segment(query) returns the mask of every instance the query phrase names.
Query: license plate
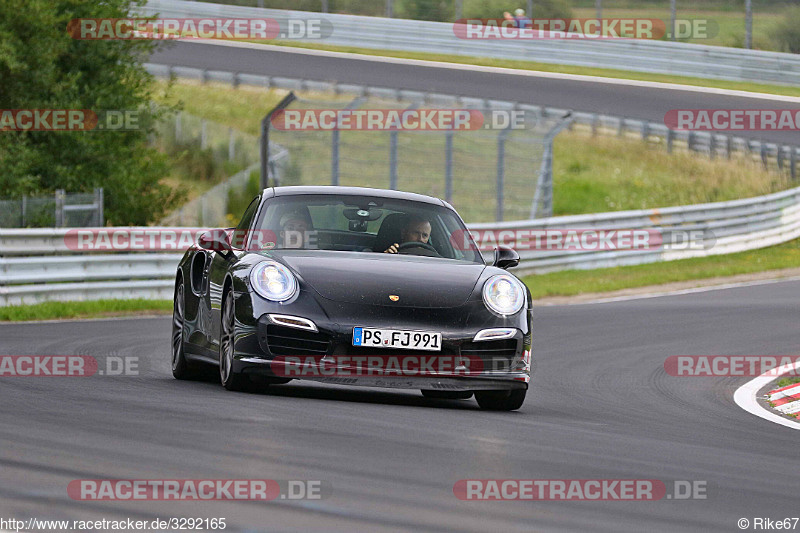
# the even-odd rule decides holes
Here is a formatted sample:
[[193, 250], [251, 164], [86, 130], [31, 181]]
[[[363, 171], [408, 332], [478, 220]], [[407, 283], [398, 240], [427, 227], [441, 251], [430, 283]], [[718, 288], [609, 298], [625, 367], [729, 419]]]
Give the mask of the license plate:
[[381, 348], [394, 348], [416, 350], [441, 351], [442, 337], [441, 333], [436, 333], [421, 331], [414, 331], [355, 327], [353, 334], [353, 346], [357, 346]]

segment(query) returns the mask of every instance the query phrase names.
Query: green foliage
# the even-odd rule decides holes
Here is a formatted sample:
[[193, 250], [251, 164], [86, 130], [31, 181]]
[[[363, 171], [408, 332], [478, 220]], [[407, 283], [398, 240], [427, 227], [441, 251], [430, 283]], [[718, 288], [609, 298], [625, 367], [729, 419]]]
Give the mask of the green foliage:
[[231, 189], [228, 193], [227, 216], [229, 223], [233, 226], [238, 224], [245, 210], [256, 196], [261, 192], [260, 183], [260, 171], [252, 171], [244, 189], [240, 190], [235, 190]]
[[[514, 9], [521, 8], [527, 10], [527, 0], [463, 0], [463, 18], [502, 18], [504, 12], [509, 12], [513, 13]], [[572, 18], [572, 12], [566, 0], [535, 0], [532, 18]], [[528, 12], [526, 15], [531, 16]]]
[[787, 52], [800, 53], [800, 7], [793, 7], [785, 12], [784, 17], [776, 25], [772, 37], [778, 50]]
[[0, 99], [4, 109], [51, 109], [138, 110], [140, 128], [134, 131], [40, 132], [3, 132], [0, 137], [0, 196], [46, 193], [59, 189], [75, 192], [91, 191], [94, 187], [103, 187], [105, 191], [107, 222], [111, 224], [144, 224], [156, 219], [180, 198], [159, 180], [168, 173], [167, 157], [148, 146], [148, 136], [154, 129], [154, 123], [165, 110], [150, 111], [149, 103], [152, 98], [152, 77], [147, 74], [142, 65], [155, 46], [154, 42], [142, 40], [99, 41], [73, 39], [67, 32], [68, 22], [80, 18], [127, 18], [133, 4], [144, 3], [139, 0], [3, 0], [0, 4]]
[[449, 21], [453, 20], [455, 11], [453, 0], [403, 0], [398, 10], [398, 16], [410, 19], [434, 21]]

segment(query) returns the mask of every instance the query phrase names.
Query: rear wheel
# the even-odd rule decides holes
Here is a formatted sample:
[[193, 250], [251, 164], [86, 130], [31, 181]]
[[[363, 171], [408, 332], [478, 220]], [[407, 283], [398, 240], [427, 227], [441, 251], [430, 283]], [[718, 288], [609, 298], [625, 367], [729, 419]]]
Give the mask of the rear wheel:
[[473, 395], [473, 391], [451, 391], [429, 390], [423, 389], [421, 390], [423, 397], [431, 399], [464, 399], [462, 400], [470, 399]]
[[228, 291], [223, 301], [220, 334], [219, 367], [221, 384], [228, 390], [233, 391], [241, 391], [246, 389], [249, 384], [249, 378], [241, 373], [237, 373], [233, 371], [234, 351], [234, 342], [235, 318], [234, 301], [232, 291]]
[[173, 316], [172, 339], [172, 356], [171, 367], [174, 378], [182, 380], [195, 378], [195, 373], [185, 358], [184, 341], [185, 309], [185, 301], [184, 286], [182, 280], [179, 280], [175, 293], [174, 299]]
[[527, 391], [524, 388], [510, 391], [475, 391], [475, 397], [480, 407], [485, 410], [504, 411], [510, 411], [519, 409], [523, 405]]

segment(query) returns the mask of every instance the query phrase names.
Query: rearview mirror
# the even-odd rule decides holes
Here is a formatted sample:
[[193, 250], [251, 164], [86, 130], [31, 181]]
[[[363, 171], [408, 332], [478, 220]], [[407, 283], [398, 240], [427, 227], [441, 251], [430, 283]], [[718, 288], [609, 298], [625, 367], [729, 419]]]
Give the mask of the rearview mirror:
[[198, 246], [203, 249], [211, 251], [218, 252], [225, 254], [232, 252], [232, 247], [229, 241], [227, 231], [220, 229], [215, 229], [201, 234], [198, 240]]
[[495, 249], [495, 257], [493, 265], [502, 269], [506, 269], [514, 267], [518, 265], [520, 260], [519, 254], [512, 248], [504, 246], [500, 246]]

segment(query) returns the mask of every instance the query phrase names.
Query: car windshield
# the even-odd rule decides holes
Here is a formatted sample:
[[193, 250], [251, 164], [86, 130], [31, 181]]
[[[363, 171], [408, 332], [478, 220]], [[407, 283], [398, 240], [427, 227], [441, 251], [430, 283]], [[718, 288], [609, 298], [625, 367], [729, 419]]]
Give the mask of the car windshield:
[[449, 208], [423, 202], [363, 196], [325, 195], [294, 195], [269, 199], [256, 222], [250, 241], [250, 249], [304, 249], [344, 251], [360, 253], [393, 253], [434, 257], [462, 261], [483, 263], [483, 259], [460, 218]]

